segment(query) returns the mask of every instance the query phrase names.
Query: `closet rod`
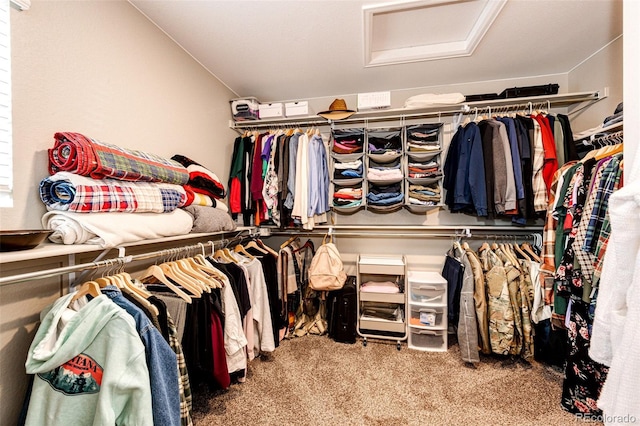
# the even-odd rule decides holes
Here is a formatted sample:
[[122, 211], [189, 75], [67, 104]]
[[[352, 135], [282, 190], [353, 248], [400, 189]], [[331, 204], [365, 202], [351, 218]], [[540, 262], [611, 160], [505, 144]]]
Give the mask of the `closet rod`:
[[14, 284], [31, 280], [47, 278], [86, 270], [93, 270], [105, 267], [109, 267], [118, 265], [123, 266], [131, 262], [151, 259], [186, 253], [197, 250], [203, 250], [208, 247], [215, 249], [216, 245], [226, 246], [249, 236], [236, 235], [236, 236], [226, 239], [197, 243], [199, 244], [178, 247], [133, 255], [123, 256], [81, 264], [13, 275], [0, 278], [0, 287], [7, 285]]
[[[512, 239], [516, 238], [523, 239], [534, 239], [533, 235], [529, 233], [515, 235], [515, 234], [504, 235], [488, 234], [468, 234], [462, 233], [458, 234], [434, 233], [391, 233], [369, 232], [350, 232], [334, 231], [331, 235], [339, 237], [367, 237], [376, 238], [380, 237], [399, 238], [435, 238], [448, 239], [452, 238], [473, 239]], [[318, 233], [310, 232], [298, 232], [293, 234], [285, 232], [273, 232], [271, 236], [285, 236], [296, 235], [308, 237], [319, 237], [323, 235]]]
[[[312, 232], [325, 233], [329, 231], [359, 231], [388, 232], [392, 233], [403, 232], [421, 232], [444, 231], [459, 231], [463, 232], [470, 231], [481, 233], [491, 233], [493, 234], [501, 232], [512, 233], [520, 233], [543, 232], [543, 226], [525, 226], [521, 227], [493, 225], [427, 225], [324, 225], [320, 225], [315, 227]], [[273, 234], [277, 232], [286, 233], [306, 232], [305, 230], [291, 229], [291, 230], [263, 227], [260, 231]]]
[[560, 107], [582, 102], [594, 102], [602, 99], [599, 92], [583, 92], [579, 93], [529, 97], [470, 102], [453, 106], [448, 108], [434, 109], [435, 107], [414, 110], [401, 108], [386, 110], [359, 112], [350, 118], [335, 122], [320, 119], [316, 116], [296, 117], [237, 122], [231, 121], [229, 127], [237, 131], [264, 128], [271, 128], [299, 126], [328, 126], [334, 124], [367, 123], [372, 122], [390, 121], [402, 119], [414, 119], [447, 116], [462, 113], [468, 113], [476, 109], [480, 110], [497, 109], [514, 106], [527, 106], [532, 103], [537, 105], [545, 104], [551, 107]]

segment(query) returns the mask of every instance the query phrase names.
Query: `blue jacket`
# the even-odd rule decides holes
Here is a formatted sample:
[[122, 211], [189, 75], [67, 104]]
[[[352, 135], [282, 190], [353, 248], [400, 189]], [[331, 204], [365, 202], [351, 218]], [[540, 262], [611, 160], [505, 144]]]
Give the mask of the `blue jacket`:
[[452, 139], [445, 165], [445, 175], [444, 186], [447, 190], [446, 203], [452, 211], [463, 211], [473, 208], [478, 216], [487, 216], [487, 202], [483, 152], [480, 131], [476, 123], [471, 122], [458, 130]]
[[149, 370], [152, 403], [153, 421], [154, 425], [170, 426], [174, 425], [181, 426], [180, 399], [177, 360], [175, 353], [160, 333], [153, 325], [145, 313], [132, 303], [125, 299], [121, 292], [114, 286], [107, 286], [100, 291], [132, 316], [135, 322], [137, 330], [144, 345], [148, 370]]

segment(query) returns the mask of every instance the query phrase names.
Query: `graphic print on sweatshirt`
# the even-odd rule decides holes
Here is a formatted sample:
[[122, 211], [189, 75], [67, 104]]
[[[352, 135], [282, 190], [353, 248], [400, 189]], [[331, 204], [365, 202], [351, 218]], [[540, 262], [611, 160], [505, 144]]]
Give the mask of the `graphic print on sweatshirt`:
[[46, 373], [38, 373], [39, 377], [49, 383], [53, 389], [67, 395], [71, 395], [90, 394], [99, 392], [102, 380], [103, 372], [103, 368], [93, 359], [89, 356], [84, 354], [80, 354], [75, 357], [64, 364]]

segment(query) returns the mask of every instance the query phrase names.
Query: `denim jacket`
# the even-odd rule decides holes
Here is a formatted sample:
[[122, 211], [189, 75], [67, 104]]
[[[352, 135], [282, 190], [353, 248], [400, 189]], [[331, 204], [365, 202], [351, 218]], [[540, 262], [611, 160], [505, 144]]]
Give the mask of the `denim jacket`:
[[169, 426], [173, 425], [180, 426], [180, 401], [177, 360], [176, 355], [159, 331], [153, 325], [145, 313], [132, 303], [127, 300], [115, 286], [108, 286], [101, 289], [101, 292], [132, 316], [136, 324], [136, 328], [145, 347], [147, 366], [149, 371], [152, 400], [153, 421], [155, 425]]

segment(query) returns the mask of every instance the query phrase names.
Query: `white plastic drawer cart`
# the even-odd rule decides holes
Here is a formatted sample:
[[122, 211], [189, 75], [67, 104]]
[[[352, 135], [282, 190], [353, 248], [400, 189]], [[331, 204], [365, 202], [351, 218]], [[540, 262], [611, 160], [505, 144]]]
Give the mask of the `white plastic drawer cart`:
[[357, 332], [363, 339], [363, 345], [366, 346], [368, 338], [395, 340], [399, 351], [401, 347], [401, 342], [407, 340], [407, 303], [405, 287], [406, 267], [406, 260], [404, 256], [384, 255], [359, 255], [357, 269]]
[[409, 313], [408, 328], [408, 348], [426, 351], [438, 351], [443, 352], [447, 350], [447, 282], [439, 273], [423, 271], [409, 271], [407, 276], [408, 308]]

